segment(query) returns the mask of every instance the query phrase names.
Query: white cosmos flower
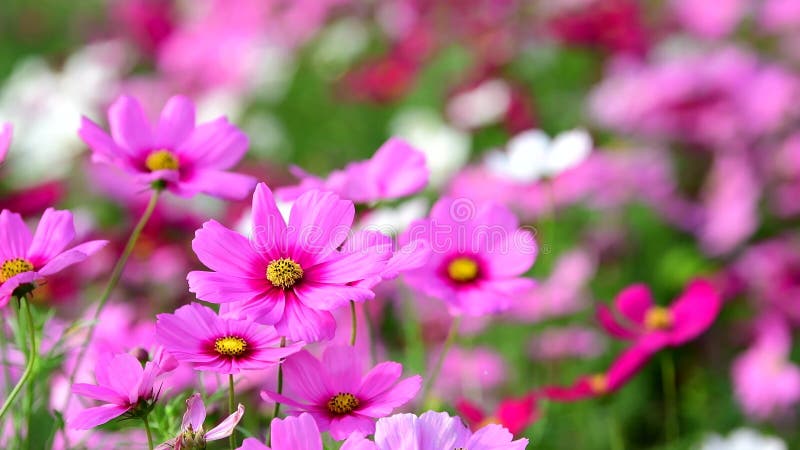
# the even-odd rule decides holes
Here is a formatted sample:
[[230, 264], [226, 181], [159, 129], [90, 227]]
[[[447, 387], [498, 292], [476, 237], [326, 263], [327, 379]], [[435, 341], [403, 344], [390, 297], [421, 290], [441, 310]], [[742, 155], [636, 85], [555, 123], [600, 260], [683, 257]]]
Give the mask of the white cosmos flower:
[[507, 111], [511, 103], [511, 90], [507, 83], [499, 79], [491, 79], [483, 82], [472, 89], [458, 94], [452, 98], [447, 106], [447, 114], [452, 123], [461, 128], [471, 129], [494, 123], [500, 120]]
[[776, 437], [765, 436], [752, 429], [741, 428], [732, 432], [726, 439], [716, 434], [708, 436], [701, 445], [700, 450], [787, 450], [787, 445], [780, 439]]
[[576, 129], [559, 134], [552, 140], [543, 132], [539, 130], [531, 130], [525, 131], [515, 136], [509, 141], [506, 152], [498, 151], [491, 152], [486, 158], [486, 166], [493, 172], [520, 182], [531, 182], [544, 177], [551, 177], [578, 165], [588, 157], [592, 148], [592, 139], [586, 130]]

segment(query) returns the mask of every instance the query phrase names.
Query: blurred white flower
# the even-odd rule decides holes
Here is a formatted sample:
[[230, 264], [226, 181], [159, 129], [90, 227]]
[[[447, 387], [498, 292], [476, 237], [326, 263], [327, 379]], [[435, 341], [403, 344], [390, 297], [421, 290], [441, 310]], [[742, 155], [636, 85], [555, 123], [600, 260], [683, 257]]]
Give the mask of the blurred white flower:
[[511, 90], [507, 83], [498, 79], [487, 80], [470, 90], [455, 95], [447, 105], [447, 115], [451, 122], [458, 127], [466, 129], [475, 128], [491, 124], [500, 120], [507, 111], [511, 103]]
[[441, 186], [468, 161], [471, 142], [470, 136], [444, 123], [438, 115], [431, 110], [423, 109], [406, 109], [398, 114], [392, 121], [390, 127], [391, 135], [403, 138], [425, 155], [427, 166], [431, 172], [429, 185], [435, 188]]
[[93, 114], [116, 93], [115, 85], [126, 64], [123, 54], [128, 54], [119, 42], [106, 42], [88, 46], [69, 57], [60, 71], [54, 71], [41, 57], [31, 57], [18, 63], [5, 84], [0, 89], [0, 122], [7, 121], [14, 125], [14, 150], [9, 156], [9, 178], [18, 185], [26, 185], [63, 177], [72, 169], [75, 156], [85, 148], [77, 134], [81, 116]]
[[506, 152], [498, 151], [491, 152], [486, 158], [486, 164], [489, 170], [501, 176], [507, 177], [520, 182], [531, 182], [544, 177], [551, 177], [578, 165], [588, 157], [592, 148], [591, 136], [584, 130], [576, 129], [559, 134], [552, 140], [543, 132], [539, 130], [531, 130], [525, 131], [513, 137], [508, 143]]
[[361, 230], [374, 230], [379, 231], [385, 234], [396, 235], [402, 232], [415, 220], [423, 218], [428, 213], [429, 203], [425, 198], [415, 198], [404, 202], [394, 207], [386, 207], [378, 208], [367, 214], [356, 227]]
[[734, 431], [726, 438], [720, 436], [715, 434], [707, 437], [702, 444], [699, 450], [787, 450], [787, 446], [780, 438], [761, 435], [756, 430], [742, 428]]

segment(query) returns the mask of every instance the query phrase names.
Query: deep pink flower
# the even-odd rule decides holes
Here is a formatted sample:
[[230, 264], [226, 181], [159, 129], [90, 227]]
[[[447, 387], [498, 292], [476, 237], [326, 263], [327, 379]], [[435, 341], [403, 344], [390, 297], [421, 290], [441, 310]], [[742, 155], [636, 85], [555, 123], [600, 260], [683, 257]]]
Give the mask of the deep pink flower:
[[92, 151], [93, 161], [118, 167], [132, 176], [139, 183], [146, 186], [155, 183], [163, 184], [173, 193], [187, 197], [200, 193], [223, 198], [238, 199], [245, 197], [251, 192], [256, 182], [252, 177], [227, 171], [242, 159], [248, 147], [248, 137], [223, 117], [207, 123], [196, 125], [194, 104], [186, 97], [178, 96], [172, 97], [165, 106], [156, 125], [150, 123], [140, 103], [134, 97], [122, 96], [111, 105], [108, 111], [110, 135], [88, 118], [83, 118], [79, 134]]
[[766, 420], [783, 414], [790, 415], [796, 405], [800, 400], [800, 368], [789, 359], [792, 347], [791, 331], [787, 323], [777, 316], [768, 316], [756, 321], [757, 338], [755, 344], [733, 362], [732, 375], [737, 399], [748, 416], [758, 420]]
[[476, 431], [488, 424], [497, 424], [501, 425], [514, 435], [519, 435], [531, 424], [537, 420], [538, 414], [535, 397], [532, 395], [527, 395], [519, 398], [507, 398], [501, 401], [491, 415], [487, 415], [484, 409], [466, 399], [461, 399], [456, 403], [455, 408], [467, 422], [472, 430]]
[[295, 340], [310, 342], [333, 338], [336, 323], [330, 311], [347, 304], [352, 300], [360, 302], [374, 297], [372, 290], [352, 284], [381, 274], [391, 252], [378, 252], [376, 247], [352, 253], [338, 251], [348, 235], [354, 216], [354, 204], [328, 192], [311, 191], [300, 196], [293, 204], [288, 224], [282, 218], [270, 189], [263, 183], [257, 186], [253, 199], [253, 232], [250, 239], [226, 228], [215, 221], [206, 222], [193, 241], [192, 246], [199, 259], [214, 272], [192, 271], [188, 276], [190, 290], [200, 299], [214, 303], [235, 303], [230, 310], [266, 324], [274, 324], [280, 334]]
[[200, 394], [195, 393], [186, 400], [186, 411], [183, 417], [179, 436], [158, 446], [155, 450], [180, 450], [184, 448], [192, 449], [197, 448], [205, 448], [206, 443], [226, 438], [231, 435], [245, 412], [244, 406], [239, 404], [237, 410], [226, 418], [218, 425], [206, 431], [203, 427], [206, 416], [206, 410]]
[[472, 433], [463, 423], [459, 417], [450, 417], [448, 413], [442, 412], [427, 411], [420, 416], [409, 414], [399, 414], [379, 420], [376, 427], [374, 446], [364, 446], [363, 449], [382, 450], [404, 450], [408, 449], [421, 450], [465, 449], [474, 450], [525, 450], [529, 439], [521, 439], [515, 440], [512, 434], [500, 425], [494, 424], [489, 424]]
[[5, 123], [0, 126], [0, 164], [3, 163], [7, 155], [8, 149], [9, 149], [13, 133], [13, 126], [9, 123]]
[[54, 274], [69, 266], [82, 261], [106, 245], [107, 241], [99, 240], [86, 242], [70, 249], [65, 248], [75, 237], [75, 232], [72, 213], [49, 208], [44, 212], [33, 236], [20, 215], [6, 210], [0, 211], [0, 307], [5, 306], [17, 288], [26, 285], [35, 286], [35, 282]]
[[650, 359], [653, 352], [639, 346], [632, 346], [616, 358], [606, 372], [583, 376], [570, 386], [566, 387], [558, 386], [549, 386], [542, 388], [541, 395], [553, 401], [566, 402], [578, 401], [583, 399], [602, 396], [613, 392], [624, 386], [629, 380], [634, 377]]
[[[282, 419], [276, 418], [270, 422], [271, 450], [324, 450], [321, 434], [313, 417], [307, 413], [303, 413], [298, 416], [290, 416]], [[360, 435], [353, 435], [345, 441], [340, 450], [359, 450], [372, 448], [363, 446], [364, 440]], [[246, 438], [239, 450], [270, 450], [270, 448], [254, 438]]]
[[521, 276], [533, 265], [537, 251], [536, 243], [531, 233], [518, 228], [518, 221], [511, 211], [494, 203], [478, 205], [468, 199], [455, 199], [445, 197], [435, 204], [428, 219], [414, 222], [404, 234], [403, 241], [427, 240], [432, 250], [432, 256], [426, 265], [405, 275], [407, 281], [415, 289], [425, 294], [445, 301], [453, 314], [462, 314], [476, 316], [500, 312], [508, 309], [516, 297], [534, 286], [533, 280]]
[[391, 138], [382, 145], [370, 159], [351, 163], [342, 170], [333, 171], [325, 180], [311, 175], [294, 166], [293, 172], [302, 182], [296, 186], [277, 189], [276, 196], [282, 200], [293, 200], [309, 190], [319, 189], [333, 192], [345, 199], [358, 203], [368, 203], [395, 199], [417, 193], [427, 185], [429, 174], [425, 161], [425, 155], [400, 138]]
[[598, 308], [597, 317], [604, 329], [611, 335], [619, 339], [635, 341], [637, 345], [651, 351], [656, 351], [667, 346], [678, 346], [696, 338], [710, 327], [716, 318], [721, 308], [721, 299], [715, 288], [707, 281], [698, 279], [691, 282], [677, 300], [668, 307], [657, 306], [654, 302], [649, 288], [641, 284], [631, 286], [622, 291], [614, 301], [615, 308], [623, 318], [617, 318], [609, 308], [603, 305]]
[[77, 383], [72, 387], [72, 393], [104, 402], [102, 406], [87, 408], [67, 418], [67, 425], [74, 429], [89, 429], [109, 421], [126, 413], [135, 416], [147, 414], [154, 406], [159, 394], [160, 388], [155, 385], [159, 379], [166, 371], [171, 370], [174, 366], [160, 367], [156, 361], [147, 362], [143, 367], [139, 360], [131, 354], [121, 353], [98, 361], [95, 370], [97, 385]]
[[211, 309], [194, 302], [177, 309], [173, 314], [161, 314], [157, 315], [156, 334], [158, 342], [178, 360], [189, 363], [197, 370], [205, 370], [227, 374], [236, 374], [243, 370], [265, 369], [280, 363], [280, 360], [302, 349], [304, 343], [300, 342], [280, 348], [281, 338], [273, 327], [249, 321], [221, 318]]
[[395, 362], [382, 362], [364, 374], [362, 360], [354, 348], [344, 345], [333, 345], [326, 348], [320, 361], [304, 350], [288, 358], [284, 363], [286, 396], [266, 391], [262, 392], [262, 397], [289, 405], [288, 414], [297, 415], [305, 411], [311, 414], [321, 431], [329, 431], [333, 439], [342, 440], [352, 433], [371, 434], [375, 431], [375, 419], [389, 415], [396, 408], [405, 404], [415, 396], [420, 389], [422, 378], [417, 375], [399, 381], [402, 371], [402, 365]]

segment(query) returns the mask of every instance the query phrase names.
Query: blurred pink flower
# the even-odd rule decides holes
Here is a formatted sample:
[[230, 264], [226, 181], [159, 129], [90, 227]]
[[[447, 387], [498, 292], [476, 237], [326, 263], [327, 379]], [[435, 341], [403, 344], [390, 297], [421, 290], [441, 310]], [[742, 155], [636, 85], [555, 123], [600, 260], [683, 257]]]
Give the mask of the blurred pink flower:
[[68, 211], [61, 211], [48, 208], [43, 214], [34, 234], [31, 233], [19, 214], [4, 210], [0, 214], [0, 261], [4, 261], [0, 265], [0, 307], [6, 306], [12, 295], [21, 295], [16, 289], [32, 290], [37, 282], [87, 258], [106, 245], [107, 241], [97, 240], [83, 243], [66, 250], [67, 245], [76, 237], [72, 213]]
[[199, 125], [195, 124], [195, 106], [188, 98], [180, 96], [173, 97], [167, 102], [155, 127], [148, 120], [139, 102], [134, 97], [122, 96], [113, 103], [108, 111], [111, 136], [96, 124], [84, 116], [79, 134], [93, 152], [93, 161], [118, 167], [134, 178], [137, 183], [144, 186], [162, 185], [175, 194], [186, 197], [201, 193], [228, 199], [239, 199], [249, 195], [256, 182], [252, 177], [227, 171], [242, 159], [247, 149], [248, 141], [247, 136], [223, 118]]
[[546, 4], [555, 10], [549, 13], [546, 26], [550, 33], [568, 44], [598, 47], [609, 52], [642, 56], [647, 52], [649, 45], [649, 34], [644, 22], [643, 11], [638, 2], [631, 0], [589, 0], [576, 2], [550, 2]]
[[427, 185], [429, 173], [425, 163], [425, 156], [402, 139], [392, 137], [382, 145], [370, 159], [349, 164], [342, 170], [333, 171], [325, 180], [309, 174], [294, 166], [292, 172], [302, 181], [298, 185], [276, 189], [276, 197], [284, 201], [294, 200], [305, 192], [316, 189], [330, 191], [345, 199], [358, 203], [370, 203], [396, 199], [417, 193]]
[[444, 197], [433, 206], [429, 218], [414, 222], [401, 238], [401, 242], [410, 242], [419, 239], [428, 241], [432, 255], [426, 266], [406, 273], [405, 279], [411, 287], [425, 294], [445, 301], [454, 315], [477, 316], [498, 313], [510, 308], [515, 298], [534, 286], [533, 280], [521, 276], [532, 266], [537, 254], [536, 242], [530, 232], [518, 228], [518, 221], [511, 211], [497, 204], [478, 205], [469, 199], [456, 199]]
[[[461, 397], [478, 395], [498, 387], [505, 381], [509, 369], [500, 354], [488, 347], [479, 347], [468, 349], [454, 347], [446, 355], [442, 366], [441, 373], [434, 384], [433, 391], [439, 398], [450, 401], [454, 401]], [[439, 353], [429, 352], [431, 358], [429, 368], [433, 363], [433, 356]]]
[[593, 330], [577, 326], [558, 328], [548, 328], [541, 331], [532, 339], [529, 347], [531, 357], [536, 360], [554, 360], [572, 357], [585, 358], [590, 358], [599, 356], [605, 348], [605, 339]]
[[174, 29], [176, 12], [176, 2], [171, 0], [113, 0], [109, 8], [112, 21], [116, 25], [115, 30], [120, 31], [127, 36], [145, 53], [153, 56]]
[[13, 133], [13, 128], [12, 124], [8, 123], [0, 124], [0, 164], [3, 163], [7, 155], [8, 150], [10, 146]]
[[402, 365], [395, 362], [381, 362], [364, 374], [364, 362], [353, 347], [342, 345], [333, 345], [326, 348], [320, 361], [304, 350], [288, 358], [284, 363], [286, 396], [264, 390], [261, 397], [288, 405], [288, 414], [298, 415], [304, 412], [310, 413], [321, 431], [329, 431], [334, 440], [342, 440], [355, 431], [365, 435], [375, 433], [375, 419], [389, 415], [395, 409], [409, 402], [421, 388], [422, 378], [417, 375], [398, 381], [402, 373]]
[[269, 188], [263, 183], [258, 185], [253, 197], [253, 232], [250, 240], [212, 220], [198, 230], [192, 246], [199, 259], [214, 271], [193, 271], [188, 274], [189, 287], [200, 299], [214, 303], [233, 303], [230, 311], [266, 324], [274, 324], [280, 334], [294, 340], [312, 342], [333, 338], [335, 323], [330, 311], [354, 301], [364, 301], [374, 297], [373, 290], [352, 284], [381, 275], [391, 254], [374, 247], [351, 253], [338, 251], [350, 231], [355, 212], [353, 203], [328, 192], [310, 191], [300, 196], [293, 204], [288, 224], [284, 220]]
[[717, 0], [713, 2], [708, 2], [689, 0], [670, 0], [670, 7], [680, 23], [688, 30], [702, 37], [709, 38], [721, 38], [734, 31], [751, 6], [749, 0]]
[[795, 32], [800, 24], [800, 3], [793, 0], [763, 0], [758, 18], [759, 25], [764, 29], [771, 32]]
[[278, 364], [284, 358], [301, 350], [305, 343], [300, 342], [285, 346], [280, 346], [281, 338], [273, 327], [249, 321], [221, 318], [210, 308], [194, 303], [178, 308], [173, 314], [161, 314], [157, 316], [156, 330], [157, 341], [179, 361], [190, 363], [197, 370], [204, 370], [228, 374], [236, 374], [243, 370], [265, 369]]
[[616, 312], [623, 317], [616, 316], [606, 305], [599, 305], [597, 312], [597, 318], [605, 330], [612, 336], [619, 339], [634, 341], [636, 346], [654, 352], [668, 346], [678, 346], [696, 338], [710, 327], [716, 318], [721, 308], [721, 299], [715, 288], [707, 280], [697, 279], [688, 284], [683, 293], [668, 307], [657, 306], [654, 302], [650, 290], [645, 284], [637, 284], [628, 287], [618, 294], [614, 301]]
[[527, 427], [538, 419], [538, 413], [535, 396], [527, 395], [519, 398], [507, 398], [502, 400], [491, 414], [487, 415], [481, 407], [465, 399], [461, 399], [456, 403], [455, 408], [466, 421], [472, 430], [477, 431], [487, 424], [498, 424], [505, 428], [514, 435], [519, 435], [524, 432]]
[[766, 420], [782, 414], [792, 414], [795, 405], [800, 401], [800, 368], [789, 360], [792, 346], [791, 331], [786, 322], [776, 316], [766, 316], [756, 321], [756, 330], [757, 336], [754, 345], [734, 361], [732, 371], [736, 397], [747, 415], [758, 420]]
[[160, 388], [154, 386], [167, 370], [154, 362], [147, 362], [143, 367], [137, 358], [127, 353], [109, 355], [97, 363], [95, 370], [97, 385], [77, 383], [72, 387], [73, 394], [83, 396], [103, 402], [102, 406], [87, 408], [73, 415], [67, 417], [67, 426], [74, 429], [89, 429], [107, 422], [124, 414], [130, 414], [134, 416], [149, 414], [158, 398]]
[[226, 438], [231, 435], [244, 414], [245, 410], [244, 406], [240, 403], [236, 411], [223, 420], [220, 424], [206, 431], [203, 427], [206, 417], [206, 410], [200, 394], [195, 393], [186, 400], [186, 411], [183, 417], [179, 436], [158, 446], [155, 450], [166, 450], [186, 448], [205, 448], [206, 443]]

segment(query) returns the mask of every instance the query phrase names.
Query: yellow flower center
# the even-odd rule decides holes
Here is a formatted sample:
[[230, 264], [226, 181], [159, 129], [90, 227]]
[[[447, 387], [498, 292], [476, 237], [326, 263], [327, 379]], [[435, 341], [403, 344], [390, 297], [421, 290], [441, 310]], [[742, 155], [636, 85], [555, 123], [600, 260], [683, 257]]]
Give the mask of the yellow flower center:
[[328, 410], [333, 414], [340, 415], [348, 414], [355, 410], [359, 406], [360, 402], [353, 394], [340, 392], [334, 396], [328, 401], [327, 406]]
[[150, 171], [167, 170], [178, 170], [180, 165], [178, 158], [170, 151], [161, 149], [163, 150], [157, 150], [149, 154], [146, 159], [145, 164]]
[[473, 281], [478, 277], [478, 264], [474, 259], [467, 257], [459, 257], [452, 260], [447, 267], [448, 276], [454, 281], [460, 283], [465, 283]]
[[273, 286], [285, 289], [289, 289], [302, 279], [304, 273], [300, 265], [290, 258], [280, 258], [269, 263], [266, 273], [266, 278], [271, 282]]
[[22, 258], [13, 258], [5, 261], [0, 268], [0, 283], [5, 282], [12, 277], [25, 272], [29, 272], [34, 270], [33, 264], [27, 260]]
[[608, 379], [606, 375], [602, 374], [597, 374], [590, 377], [588, 381], [590, 388], [594, 393], [599, 394], [603, 394], [607, 393], [608, 389]]
[[673, 323], [673, 317], [671, 312], [667, 308], [656, 306], [648, 310], [645, 316], [645, 327], [649, 330], [664, 330], [670, 328]]
[[247, 343], [243, 338], [232, 336], [225, 336], [216, 340], [214, 346], [215, 351], [221, 355], [231, 357], [243, 355], [247, 348]]

